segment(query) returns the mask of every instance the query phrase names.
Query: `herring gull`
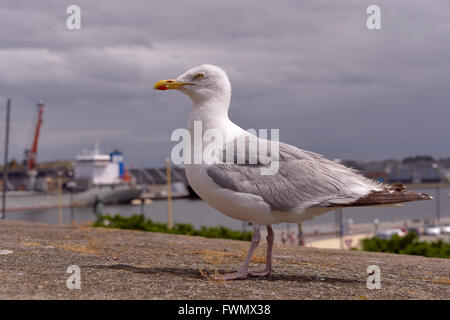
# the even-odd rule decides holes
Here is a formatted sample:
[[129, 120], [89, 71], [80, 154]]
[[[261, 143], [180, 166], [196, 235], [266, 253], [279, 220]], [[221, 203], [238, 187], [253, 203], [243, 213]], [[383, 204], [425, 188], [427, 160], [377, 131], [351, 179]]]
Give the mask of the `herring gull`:
[[[162, 80], [154, 84], [154, 89], [163, 90], [176, 89], [188, 95], [193, 101], [187, 124], [193, 143], [195, 134], [195, 123], [201, 122], [202, 130], [214, 129], [224, 135], [223, 141], [214, 146], [216, 161], [185, 163], [185, 170], [190, 185], [201, 198], [211, 206], [227, 216], [252, 223], [254, 230], [250, 248], [243, 264], [237, 271], [218, 276], [222, 280], [243, 279], [249, 276], [270, 276], [272, 272], [272, 254], [274, 235], [271, 225], [284, 222], [301, 223], [332, 210], [345, 207], [398, 205], [405, 202], [432, 199], [428, 195], [408, 191], [400, 184], [387, 185], [378, 183], [359, 174], [355, 170], [326, 159], [318, 154], [279, 142], [276, 157], [269, 157], [269, 161], [261, 161], [265, 157], [261, 150], [271, 150], [271, 140], [260, 138], [238, 126], [229, 119], [228, 112], [231, 96], [231, 84], [225, 71], [217, 66], [205, 64], [189, 70], [176, 79]], [[250, 261], [260, 241], [260, 228], [264, 224], [267, 229], [267, 257], [265, 269], [260, 271], [249, 271]], [[272, 174], [262, 174], [262, 170], [272, 165], [271, 161], [277, 161], [277, 171]], [[231, 145], [235, 160], [241, 156], [241, 161], [223, 161]], [[240, 139], [244, 139], [246, 148], [235, 150], [236, 142]], [[266, 148], [249, 148], [253, 143], [266, 144]], [[214, 140], [201, 141], [205, 147]], [[194, 159], [199, 150], [191, 150]], [[255, 161], [249, 162], [251, 155]]]

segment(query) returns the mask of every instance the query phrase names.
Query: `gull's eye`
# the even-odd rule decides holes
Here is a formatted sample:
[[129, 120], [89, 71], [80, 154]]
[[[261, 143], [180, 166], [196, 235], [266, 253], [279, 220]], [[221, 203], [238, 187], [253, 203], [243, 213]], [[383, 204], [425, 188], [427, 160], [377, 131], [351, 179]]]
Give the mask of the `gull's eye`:
[[195, 75], [194, 74], [193, 80], [199, 80], [203, 78], [204, 78], [204, 74], [199, 73]]

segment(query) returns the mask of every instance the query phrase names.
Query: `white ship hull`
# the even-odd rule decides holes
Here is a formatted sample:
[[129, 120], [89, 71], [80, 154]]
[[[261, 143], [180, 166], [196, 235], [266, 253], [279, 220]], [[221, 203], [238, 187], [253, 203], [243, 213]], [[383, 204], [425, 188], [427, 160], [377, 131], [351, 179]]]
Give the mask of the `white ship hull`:
[[[71, 193], [63, 193], [60, 198], [57, 193], [47, 193], [32, 191], [11, 191], [7, 192], [6, 211], [23, 211], [49, 209], [59, 207], [60, 201], [63, 207], [76, 207], [93, 206], [97, 199], [101, 200], [103, 204], [107, 204], [128, 203], [132, 200], [139, 197], [143, 190], [139, 188], [131, 188], [127, 186], [119, 186], [109, 187], [95, 187], [82, 192], [74, 192], [71, 199]], [[0, 204], [0, 210], [2, 207], [1, 202]]]

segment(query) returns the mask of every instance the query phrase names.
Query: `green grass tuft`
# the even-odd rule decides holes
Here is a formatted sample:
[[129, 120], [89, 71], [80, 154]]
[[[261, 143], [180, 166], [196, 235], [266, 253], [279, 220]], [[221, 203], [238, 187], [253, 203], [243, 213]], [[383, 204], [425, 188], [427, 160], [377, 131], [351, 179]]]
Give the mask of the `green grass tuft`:
[[450, 244], [440, 240], [430, 242], [424, 241], [419, 241], [417, 234], [413, 232], [409, 232], [406, 236], [402, 237], [395, 235], [390, 239], [382, 239], [375, 237], [362, 240], [362, 249], [366, 251], [381, 252], [417, 255], [428, 257], [450, 258]]
[[250, 241], [252, 237], [252, 232], [243, 232], [232, 230], [222, 226], [212, 227], [201, 226], [200, 230], [194, 228], [191, 224], [183, 223], [175, 223], [172, 229], [168, 229], [167, 224], [163, 223], [154, 222], [150, 219], [146, 219], [143, 215], [138, 215], [136, 214], [129, 217], [124, 217], [117, 214], [115, 216], [105, 215], [99, 216], [93, 226], [98, 227], [114, 228], [138, 230], [154, 232], [200, 236], [208, 238], [218, 238], [238, 240]]

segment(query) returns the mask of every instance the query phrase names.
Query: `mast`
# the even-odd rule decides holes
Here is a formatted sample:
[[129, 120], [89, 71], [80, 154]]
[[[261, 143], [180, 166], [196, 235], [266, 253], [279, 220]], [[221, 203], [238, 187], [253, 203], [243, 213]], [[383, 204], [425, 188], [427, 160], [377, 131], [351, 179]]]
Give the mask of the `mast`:
[[8, 158], [9, 138], [9, 134], [10, 112], [11, 100], [9, 97], [7, 101], [6, 120], [6, 126], [5, 147], [4, 161], [3, 176], [3, 184], [2, 205], [2, 211], [0, 217], [1, 219], [5, 219], [6, 213], [6, 196], [8, 180], [7, 176], [8, 174]]
[[35, 170], [36, 161], [37, 157], [37, 149], [40, 130], [40, 129], [42, 122], [42, 117], [44, 109], [44, 103], [40, 100], [37, 105], [38, 109], [38, 118], [36, 126], [35, 133], [32, 146], [28, 154], [28, 162], [27, 160], [28, 166], [28, 171]]

